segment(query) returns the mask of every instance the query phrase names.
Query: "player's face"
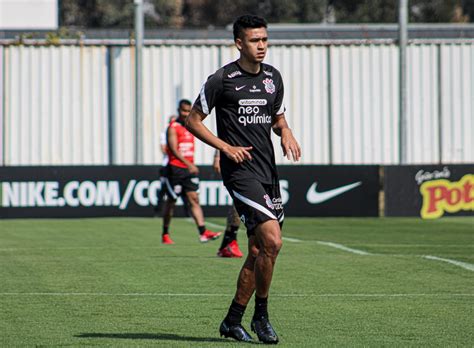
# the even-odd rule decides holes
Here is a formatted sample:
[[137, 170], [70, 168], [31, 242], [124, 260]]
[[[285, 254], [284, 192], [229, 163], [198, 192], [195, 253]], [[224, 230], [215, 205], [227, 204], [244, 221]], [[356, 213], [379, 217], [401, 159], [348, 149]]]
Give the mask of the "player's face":
[[261, 63], [264, 59], [267, 51], [268, 45], [268, 37], [266, 28], [253, 28], [245, 29], [242, 34], [242, 38], [237, 38], [236, 45], [243, 57], [253, 63]]
[[191, 105], [183, 104], [178, 108], [179, 117], [182, 118], [186, 118], [189, 114], [191, 110]]

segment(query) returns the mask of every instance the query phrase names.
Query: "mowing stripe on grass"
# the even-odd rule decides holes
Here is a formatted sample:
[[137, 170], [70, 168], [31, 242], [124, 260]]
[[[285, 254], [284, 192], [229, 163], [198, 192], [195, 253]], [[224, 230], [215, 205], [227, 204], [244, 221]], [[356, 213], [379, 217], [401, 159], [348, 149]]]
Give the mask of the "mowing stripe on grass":
[[[94, 293], [72, 293], [50, 292], [5, 292], [0, 294], [0, 296], [45, 296], [72, 297], [76, 296], [109, 297], [230, 297], [234, 295], [230, 293], [226, 294], [222, 293], [106, 293], [102, 292]], [[474, 297], [474, 293], [396, 293], [392, 294], [388, 293], [375, 293], [371, 294], [357, 293], [316, 294], [309, 293], [307, 294], [277, 294], [273, 293], [271, 297], [290, 298], [320, 298], [343, 297], [379, 297], [384, 298], [401, 297], [449, 297]]]
[[370, 253], [360, 250], [347, 247], [341, 244], [330, 242], [321, 241], [317, 241], [318, 244], [329, 246], [334, 248], [342, 250], [356, 254], [363, 255], [371, 255]]
[[423, 256], [423, 258], [431, 260], [433, 260], [445, 262], [455, 265], [470, 271], [474, 271], [474, 265], [464, 262], [448, 259], [438, 257], [429, 255], [425, 255], [427, 256]]

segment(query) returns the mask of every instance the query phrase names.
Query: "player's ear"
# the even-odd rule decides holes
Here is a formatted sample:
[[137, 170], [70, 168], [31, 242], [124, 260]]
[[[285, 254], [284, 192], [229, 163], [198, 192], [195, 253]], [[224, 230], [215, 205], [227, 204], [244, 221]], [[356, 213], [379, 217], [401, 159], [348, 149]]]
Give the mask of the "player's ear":
[[240, 38], [236, 38], [235, 43], [236, 46], [239, 51], [242, 50], [242, 40]]

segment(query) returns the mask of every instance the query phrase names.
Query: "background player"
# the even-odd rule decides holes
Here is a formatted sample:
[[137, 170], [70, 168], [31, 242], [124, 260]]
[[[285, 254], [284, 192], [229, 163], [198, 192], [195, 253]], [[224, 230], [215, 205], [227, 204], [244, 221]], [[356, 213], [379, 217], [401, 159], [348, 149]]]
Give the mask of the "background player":
[[169, 125], [167, 132], [167, 148], [169, 160], [165, 175], [165, 183], [167, 198], [164, 208], [163, 221], [162, 244], [174, 244], [169, 235], [169, 227], [173, 214], [177, 198], [184, 192], [185, 197], [185, 201], [189, 206], [191, 214], [198, 228], [200, 242], [207, 242], [218, 238], [221, 233], [217, 233], [210, 231], [205, 228], [204, 218], [197, 191], [199, 188], [198, 168], [194, 165], [194, 137], [184, 126], [184, 122], [191, 109], [191, 102], [185, 99], [181, 99], [178, 105], [178, 118]]

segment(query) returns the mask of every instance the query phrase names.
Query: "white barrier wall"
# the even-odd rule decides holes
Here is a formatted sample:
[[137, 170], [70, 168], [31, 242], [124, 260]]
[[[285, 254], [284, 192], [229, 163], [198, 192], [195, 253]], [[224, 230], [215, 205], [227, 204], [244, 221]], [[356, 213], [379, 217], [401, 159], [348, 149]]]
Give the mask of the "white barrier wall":
[[[134, 146], [134, 47], [122, 46], [3, 46], [4, 121], [3, 138], [4, 165], [65, 164], [133, 164]], [[360, 45], [277, 44], [270, 47], [267, 62], [281, 70], [285, 83], [285, 100], [288, 120], [303, 148], [302, 164], [398, 164], [398, 47], [392, 44]], [[474, 162], [474, 67], [474, 42], [459, 44], [411, 44], [408, 50], [408, 159], [410, 163], [453, 163]], [[143, 164], [160, 164], [162, 158], [158, 139], [170, 115], [176, 113], [177, 101], [181, 98], [195, 99], [205, 79], [222, 65], [237, 58], [238, 53], [232, 45], [191, 45], [168, 44], [144, 47]], [[197, 141], [196, 163], [209, 165], [212, 161], [213, 150]], [[277, 143], [277, 162], [287, 164]], [[205, 122], [215, 131], [215, 118], [212, 114]]]
[[441, 78], [444, 83], [441, 86], [441, 96], [440, 100], [442, 113], [441, 121], [441, 133], [440, 137], [443, 144], [441, 150], [443, 161], [458, 163], [474, 161], [474, 44], [470, 45], [455, 45], [451, 44], [442, 46], [440, 55], [441, 63]]
[[108, 145], [107, 64], [107, 50], [106, 46], [89, 47], [67, 46], [52, 47], [40, 46], [9, 46], [4, 48], [4, 124], [4, 165], [57, 165], [80, 164], [103, 164], [108, 162]]
[[333, 163], [338, 164], [368, 163], [389, 164], [398, 162], [398, 53], [397, 47], [393, 45], [351, 45], [349, 46], [337, 46], [331, 47], [331, 80], [330, 84], [332, 116], [332, 135]]

